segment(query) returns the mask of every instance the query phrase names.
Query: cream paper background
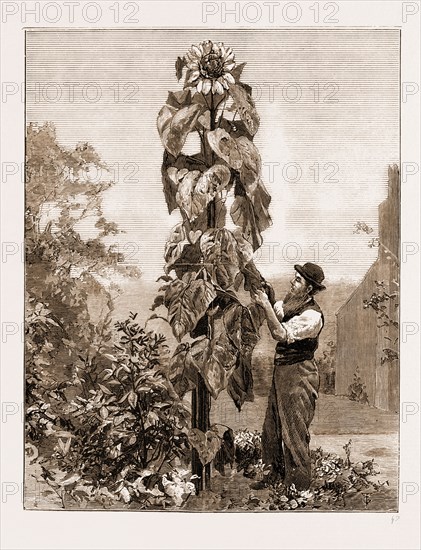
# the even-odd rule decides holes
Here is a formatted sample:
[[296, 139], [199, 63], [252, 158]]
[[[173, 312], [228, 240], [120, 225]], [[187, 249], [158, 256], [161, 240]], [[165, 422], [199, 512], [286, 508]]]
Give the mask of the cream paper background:
[[[258, 514], [219, 514], [88, 512], [29, 512], [23, 510], [22, 494], [19, 490], [15, 495], [2, 499], [1, 508], [2, 546], [7, 549], [144, 548], [341, 548], [419, 548], [420, 493], [404, 499], [401, 493], [399, 514], [364, 513]], [[312, 2], [301, 2], [302, 18], [295, 23], [289, 23], [280, 17], [271, 23], [268, 10], [262, 10], [262, 19], [250, 24], [241, 16], [238, 23], [227, 14], [226, 22], [221, 21], [221, 10], [203, 22], [203, 2], [156, 2], [133, 3], [139, 5], [139, 23], [115, 23], [111, 2], [101, 2], [102, 15], [96, 24], [82, 20], [80, 9], [75, 9], [74, 23], [62, 19], [53, 24], [41, 19], [37, 24], [29, 17], [23, 22], [21, 15], [21, 2], [1, 3], [17, 6], [18, 13], [9, 17], [2, 25], [2, 82], [13, 82], [21, 86], [24, 79], [24, 27], [112, 28], [189, 27], [206, 30], [212, 28], [275, 28], [279, 26], [291, 28], [372, 27], [402, 28], [402, 82], [419, 83], [419, 14], [402, 21], [403, 2], [337, 2], [339, 23], [326, 25], [313, 22]], [[1, 426], [1, 473], [2, 489], [8, 483], [21, 484], [23, 477], [23, 426], [21, 414], [3, 415]], [[22, 329], [2, 343], [1, 398], [4, 414], [6, 404], [14, 403], [22, 411], [23, 391], [23, 352]], [[17, 174], [1, 182], [1, 216], [2, 244], [14, 243], [21, 248], [23, 240], [23, 189], [21, 170]], [[21, 254], [2, 257], [2, 287], [1, 292], [2, 324], [13, 322], [20, 326], [23, 321], [23, 266]], [[24, 127], [24, 107], [20, 93], [2, 100], [2, 168], [5, 162], [15, 162], [20, 166], [23, 161]], [[420, 484], [419, 470], [420, 448], [420, 412], [401, 422], [401, 443], [400, 486], [405, 483]], [[401, 398], [403, 406], [413, 403], [415, 408], [420, 404], [419, 332], [407, 337], [401, 348]], [[402, 207], [401, 242], [420, 244], [420, 193], [419, 172], [402, 183]], [[402, 278], [401, 323], [420, 323], [419, 252], [402, 261]], [[401, 161], [419, 163], [419, 92], [401, 104]], [[210, 3], [218, 9], [222, 4]], [[235, 3], [226, 2], [228, 8]]]

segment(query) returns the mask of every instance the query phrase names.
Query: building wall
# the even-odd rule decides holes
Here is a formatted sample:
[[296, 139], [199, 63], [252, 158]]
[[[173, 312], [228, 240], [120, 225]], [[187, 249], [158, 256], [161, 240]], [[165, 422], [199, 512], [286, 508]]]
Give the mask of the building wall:
[[[377, 289], [375, 281], [383, 281], [387, 290], [391, 293], [398, 289], [399, 277], [399, 263], [400, 229], [399, 224], [400, 194], [398, 166], [389, 167], [389, 178], [388, 197], [379, 207], [379, 239], [380, 243], [378, 257], [367, 273], [363, 280], [348, 300], [337, 313], [337, 335], [336, 380], [335, 393], [341, 395], [347, 395], [358, 365], [362, 381], [365, 385], [370, 404], [382, 409], [399, 412], [399, 360], [384, 361], [384, 348], [399, 349], [399, 328], [391, 325], [382, 327], [383, 321], [378, 319], [375, 311], [371, 308], [364, 309], [363, 304]], [[395, 299], [384, 303], [385, 313], [391, 319], [398, 320], [398, 310]]]
[[400, 196], [399, 173], [397, 166], [390, 166], [388, 173], [388, 198], [379, 205], [379, 241], [398, 259], [399, 257], [400, 235]]
[[353, 382], [355, 372], [358, 365], [361, 378], [366, 387], [369, 402], [374, 404], [376, 380], [375, 376], [377, 355], [377, 318], [375, 313], [371, 308], [363, 309], [363, 300], [369, 298], [374, 290], [377, 277], [378, 266], [376, 261], [367, 273], [361, 284], [356, 289], [346, 304], [337, 314], [337, 343], [335, 392], [339, 395], [348, 395], [349, 387]]

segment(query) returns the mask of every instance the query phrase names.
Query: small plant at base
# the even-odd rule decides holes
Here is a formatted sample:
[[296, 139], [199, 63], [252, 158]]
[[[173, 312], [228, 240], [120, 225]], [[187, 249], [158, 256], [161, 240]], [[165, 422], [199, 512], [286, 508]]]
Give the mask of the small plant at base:
[[235, 459], [237, 471], [243, 471], [244, 476], [252, 478], [256, 477], [260, 473], [264, 470], [264, 466], [261, 460], [262, 456], [261, 439], [260, 433], [256, 431], [253, 432], [247, 429], [236, 431], [234, 439], [235, 449]]
[[366, 390], [366, 386], [361, 379], [358, 365], [355, 372], [353, 376], [353, 383], [349, 385], [348, 392], [348, 396], [350, 400], [365, 404], [369, 404], [368, 396]]

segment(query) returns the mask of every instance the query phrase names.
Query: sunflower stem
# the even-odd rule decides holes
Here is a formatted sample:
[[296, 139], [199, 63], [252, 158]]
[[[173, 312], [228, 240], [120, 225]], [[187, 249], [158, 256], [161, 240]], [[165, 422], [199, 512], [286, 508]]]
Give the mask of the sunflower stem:
[[[222, 111], [220, 117], [218, 121], [218, 129], [220, 126], [221, 122], [223, 118], [224, 113], [227, 101], [228, 98], [226, 98], [224, 102], [224, 104], [222, 108]], [[219, 107], [219, 104], [218, 105]]]
[[211, 110], [210, 106], [209, 105], [205, 95], [204, 96], [203, 92], [201, 92], [202, 95], [209, 110]]

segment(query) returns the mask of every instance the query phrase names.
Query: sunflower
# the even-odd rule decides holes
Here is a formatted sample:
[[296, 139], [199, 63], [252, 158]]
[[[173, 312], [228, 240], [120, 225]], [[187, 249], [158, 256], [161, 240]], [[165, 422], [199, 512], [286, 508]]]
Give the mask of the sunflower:
[[211, 91], [214, 94], [222, 94], [229, 88], [229, 84], [234, 84], [235, 80], [231, 72], [236, 66], [235, 60], [235, 56], [231, 48], [226, 48], [222, 42], [214, 43], [208, 40], [196, 45], [192, 45], [191, 49], [187, 52], [184, 58], [188, 69], [186, 87], [191, 87], [206, 95]]

